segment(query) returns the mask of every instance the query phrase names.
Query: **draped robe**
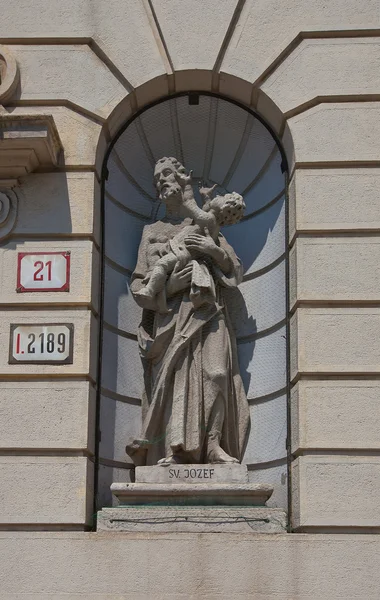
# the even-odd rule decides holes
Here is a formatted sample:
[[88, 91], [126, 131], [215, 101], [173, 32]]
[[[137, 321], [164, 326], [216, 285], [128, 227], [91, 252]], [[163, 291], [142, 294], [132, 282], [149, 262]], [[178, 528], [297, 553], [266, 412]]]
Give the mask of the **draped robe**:
[[[190, 298], [190, 286], [167, 300], [168, 313], [159, 313], [157, 298], [145, 299], [142, 319], [138, 332], [139, 347], [144, 369], [144, 390], [142, 400], [142, 426], [139, 464], [156, 464], [159, 459], [175, 453], [179, 449], [191, 457], [191, 462], [207, 463], [207, 438], [215, 418], [216, 398], [222, 398], [224, 413], [220, 441], [220, 445], [225, 452], [241, 461], [245, 450], [250, 424], [249, 409], [239, 370], [235, 337], [223, 296], [223, 289], [237, 286], [242, 278], [242, 266], [233, 249], [220, 233], [216, 242], [227, 254], [230, 265], [229, 273], [225, 275], [217, 265], [209, 261], [209, 268], [215, 283], [215, 301], [194, 306]], [[181, 223], [159, 222], [145, 226], [140, 244], [137, 263], [132, 277], [131, 290], [133, 295], [147, 284], [152, 266], [149, 254], [149, 241], [155, 234], [172, 238], [184, 227], [189, 225], [188, 220]]]

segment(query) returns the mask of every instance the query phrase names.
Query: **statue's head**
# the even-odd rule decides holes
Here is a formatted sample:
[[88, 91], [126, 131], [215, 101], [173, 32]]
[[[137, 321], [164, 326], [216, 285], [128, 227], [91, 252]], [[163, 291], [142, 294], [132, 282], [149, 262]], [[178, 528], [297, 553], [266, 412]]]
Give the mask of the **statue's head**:
[[246, 206], [242, 196], [235, 192], [228, 193], [223, 196], [218, 196], [206, 202], [202, 209], [207, 212], [211, 210], [214, 212], [217, 223], [221, 226], [234, 224], [240, 221], [243, 216], [244, 210]]
[[163, 157], [157, 161], [154, 171], [154, 183], [158, 193], [160, 200], [167, 204], [180, 204], [182, 197], [182, 193], [186, 175], [186, 169], [175, 157]]

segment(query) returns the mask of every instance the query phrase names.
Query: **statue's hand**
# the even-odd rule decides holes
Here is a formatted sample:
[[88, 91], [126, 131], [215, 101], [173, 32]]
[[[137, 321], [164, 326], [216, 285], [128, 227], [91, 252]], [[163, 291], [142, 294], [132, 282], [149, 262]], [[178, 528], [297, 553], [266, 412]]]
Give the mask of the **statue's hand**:
[[177, 266], [175, 267], [168, 280], [166, 284], [166, 292], [168, 297], [170, 297], [181, 291], [190, 287], [192, 275], [192, 264], [188, 264], [183, 268], [179, 270]]
[[185, 244], [187, 249], [193, 254], [207, 255], [214, 259], [219, 249], [215, 242], [209, 233], [208, 229], [204, 228], [205, 235], [194, 233], [190, 234], [185, 240]]
[[214, 240], [209, 233], [208, 229], [205, 226], [205, 235], [195, 234], [190, 234], [185, 240], [186, 247], [192, 255], [199, 256], [206, 255], [210, 257], [221, 269], [226, 274], [230, 272], [231, 266], [226, 252], [216, 244]]
[[188, 175], [186, 173], [178, 172], [177, 171], [176, 178], [178, 182], [179, 182], [183, 189], [192, 183], [192, 175], [193, 171], [191, 170]]

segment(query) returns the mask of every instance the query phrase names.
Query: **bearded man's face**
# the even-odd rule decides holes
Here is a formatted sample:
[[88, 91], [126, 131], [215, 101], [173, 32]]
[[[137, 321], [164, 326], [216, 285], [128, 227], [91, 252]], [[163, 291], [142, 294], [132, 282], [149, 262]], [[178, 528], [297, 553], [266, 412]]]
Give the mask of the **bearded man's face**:
[[179, 203], [181, 200], [182, 189], [180, 184], [177, 179], [177, 169], [171, 162], [165, 162], [167, 163], [158, 164], [155, 169], [154, 176], [156, 187], [161, 201], [165, 203]]

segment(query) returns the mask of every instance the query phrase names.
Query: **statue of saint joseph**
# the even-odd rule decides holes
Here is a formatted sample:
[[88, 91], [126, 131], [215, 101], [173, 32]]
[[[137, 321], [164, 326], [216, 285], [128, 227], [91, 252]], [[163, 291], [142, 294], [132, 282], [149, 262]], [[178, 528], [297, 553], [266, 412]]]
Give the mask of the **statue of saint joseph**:
[[[166, 205], [166, 218], [144, 227], [131, 286], [132, 294], [144, 311], [138, 333], [138, 339], [144, 370], [144, 391], [142, 401], [142, 435], [128, 444], [126, 450], [136, 465], [179, 463], [236, 463], [242, 461], [250, 426], [249, 407], [239, 371], [235, 338], [224, 298], [224, 289], [238, 286], [242, 279], [242, 264], [219, 230], [218, 225], [234, 222], [244, 206], [241, 196], [232, 194], [211, 199], [212, 189], [202, 189], [205, 202], [203, 210], [195, 203], [191, 180], [183, 165], [173, 158], [162, 158], [155, 166], [154, 179], [160, 201]], [[158, 279], [158, 269], [173, 263], [174, 268], [168, 270], [159, 289], [154, 292], [153, 277]], [[173, 252], [179, 259], [173, 260]]]

